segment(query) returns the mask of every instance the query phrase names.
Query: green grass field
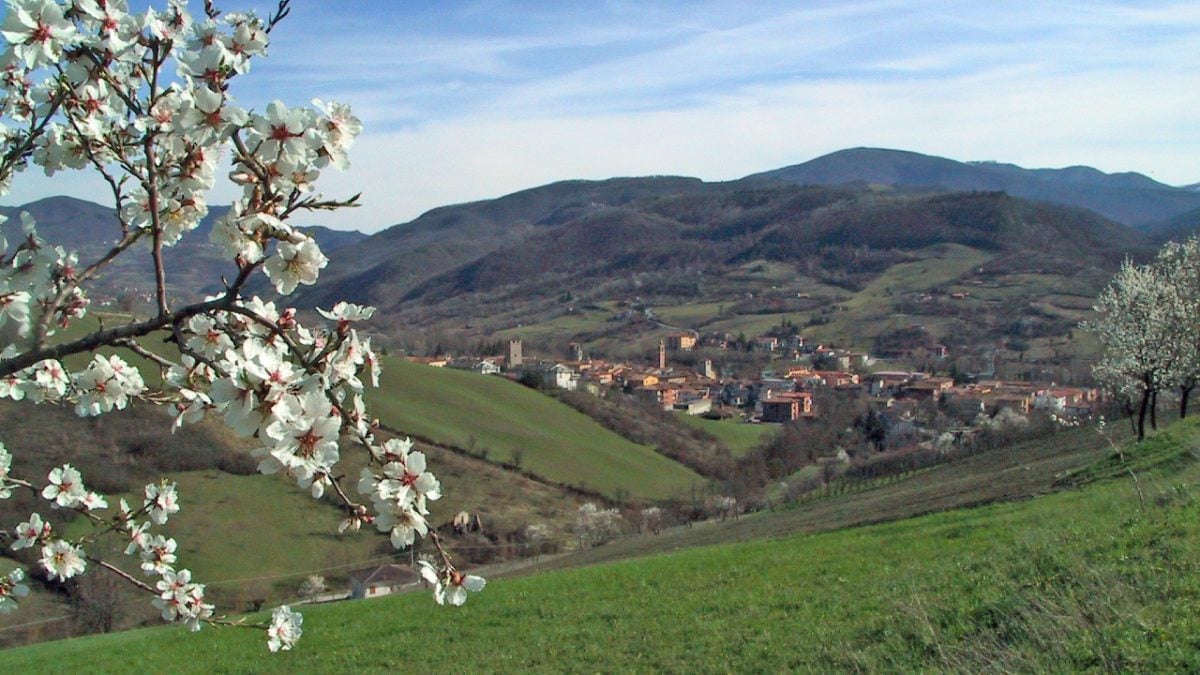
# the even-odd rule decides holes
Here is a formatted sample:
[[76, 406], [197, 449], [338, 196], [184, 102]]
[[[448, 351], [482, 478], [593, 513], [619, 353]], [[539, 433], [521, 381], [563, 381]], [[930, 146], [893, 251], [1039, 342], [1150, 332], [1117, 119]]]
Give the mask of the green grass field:
[[678, 413], [677, 417], [686, 424], [702, 430], [718, 438], [737, 457], [743, 456], [779, 429], [777, 425], [765, 424], [752, 424], [736, 420], [711, 420], [701, 417]]
[[[220, 586], [248, 577], [266, 576], [281, 579], [291, 576], [298, 578], [310, 571], [341, 564], [378, 558], [379, 539], [368, 535], [338, 535], [339, 511], [327, 503], [315, 500], [285, 479], [252, 475], [240, 476], [211, 470], [178, 473], [171, 476], [179, 485], [181, 509], [163, 530], [178, 537], [181, 547], [178, 553], [181, 565], [192, 569], [198, 578]], [[87, 534], [91, 527], [82, 519], [75, 519], [66, 534], [71, 537]], [[140, 494], [123, 496], [141, 502]], [[247, 561], [255, 561], [254, 568], [247, 567]]]
[[660, 307], [655, 307], [654, 312], [665, 323], [682, 327], [695, 328], [706, 324], [719, 316], [722, 309], [727, 304], [718, 302], [697, 303]]
[[852, 311], [877, 312], [884, 308], [878, 304], [888, 296], [927, 291], [934, 287], [951, 282], [990, 259], [991, 255], [972, 248], [955, 244], [943, 244], [916, 252], [924, 256], [921, 260], [893, 265], [843, 304]]
[[801, 324], [805, 322], [807, 314], [800, 312], [785, 312], [783, 313], [743, 314], [719, 320], [704, 328], [707, 330], [714, 330], [734, 335], [743, 334], [749, 338], [761, 335], [773, 328], [781, 325], [786, 320]]
[[503, 378], [415, 364], [398, 359], [385, 359], [381, 388], [368, 393], [368, 401], [375, 414], [395, 429], [479, 453], [486, 450], [491, 461], [509, 462], [520, 452], [522, 468], [550, 480], [614, 495], [620, 490], [642, 498], [662, 498], [681, 495], [706, 481], [696, 473], [646, 447], [632, 443], [556, 400]]
[[1198, 426], [1191, 422], [1173, 427], [1150, 444], [1129, 451], [1147, 498], [1142, 506], [1127, 475], [1103, 467], [1078, 474], [1085, 487], [1025, 501], [957, 510], [874, 526], [705, 547], [634, 560], [511, 579], [497, 579], [459, 610], [438, 609], [426, 593], [306, 609], [305, 636], [294, 652], [268, 655], [262, 635], [250, 631], [206, 629], [197, 635], [172, 626], [7, 650], [5, 660], [13, 672], [47, 672], [75, 668], [96, 672], [167, 671], [180, 672], [379, 672], [401, 668], [425, 671], [859, 671], [1196, 671], [1200, 662], [1200, 521], [1195, 448]]
[[[839, 310], [821, 316], [829, 322], [804, 328], [805, 335], [815, 340], [843, 342], [847, 336], [853, 336], [857, 343], [851, 346], [868, 347], [872, 339], [886, 327], [911, 323], [911, 318], [896, 318], [892, 304], [903, 296], [927, 291], [953, 282], [990, 259], [991, 254], [972, 248], [954, 244], [944, 244], [913, 252], [921, 259], [893, 265], [857, 292], [849, 293], [845, 290], [813, 282], [807, 291], [844, 299], [835, 303]], [[716, 302], [655, 308], [664, 320], [703, 330], [715, 330], [734, 334], [743, 333], [751, 337], [764, 333], [787, 319], [803, 326], [818, 313], [808, 312], [787, 312], [764, 314], [742, 314], [719, 317], [718, 310], [723, 306], [733, 306], [737, 301], [732, 299], [725, 303]], [[767, 277], [750, 276], [761, 281], [796, 277], [795, 269], [785, 275], [786, 265], [769, 263]], [[921, 317], [922, 323], [937, 322], [934, 317]]]
[[[885, 328], [912, 323], [911, 318], [895, 318], [892, 302], [907, 294], [924, 292], [941, 285], [947, 284], [990, 259], [990, 255], [969, 247], [953, 244], [944, 244], [920, 251], [922, 260], [894, 265], [839, 305], [844, 309], [830, 315], [831, 323], [805, 330], [815, 339], [835, 339], [849, 335], [854, 336], [865, 346]], [[927, 323], [930, 318], [922, 316], [922, 323]]]
[[509, 328], [491, 333], [489, 337], [494, 340], [521, 339], [552, 339], [558, 337], [570, 336], [595, 330], [603, 326], [612, 315], [612, 311], [607, 309], [594, 309], [590, 310], [581, 310], [539, 323]]

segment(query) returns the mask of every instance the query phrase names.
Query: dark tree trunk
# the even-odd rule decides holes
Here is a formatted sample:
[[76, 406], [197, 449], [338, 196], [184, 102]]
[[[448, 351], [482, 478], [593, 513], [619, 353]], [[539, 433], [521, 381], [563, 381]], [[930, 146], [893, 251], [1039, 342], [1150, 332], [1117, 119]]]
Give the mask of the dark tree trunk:
[[1182, 419], [1186, 418], [1189, 397], [1191, 392], [1194, 388], [1196, 384], [1191, 384], [1185, 387], [1181, 387], [1180, 396], [1180, 418]]
[[1150, 406], [1150, 414], [1151, 426], [1153, 430], [1157, 431], [1157, 397], [1158, 391], [1154, 388]]
[[1136, 433], [1137, 433], [1137, 441], [1140, 442], [1145, 438], [1145, 422], [1148, 410], [1152, 392], [1149, 388], [1145, 388], [1143, 392], [1142, 398], [1139, 409]]

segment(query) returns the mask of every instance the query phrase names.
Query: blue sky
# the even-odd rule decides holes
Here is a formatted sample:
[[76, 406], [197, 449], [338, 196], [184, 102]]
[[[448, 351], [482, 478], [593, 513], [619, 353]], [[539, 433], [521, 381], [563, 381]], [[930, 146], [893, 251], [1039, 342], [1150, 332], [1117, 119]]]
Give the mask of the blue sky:
[[[273, 97], [295, 105], [316, 97], [350, 102], [367, 127], [351, 154], [351, 172], [322, 178], [327, 194], [364, 191], [364, 208], [317, 220], [333, 226], [371, 231], [409, 220], [431, 207], [499, 195], [561, 179], [678, 173], [716, 181], [793, 164], [842, 148], [860, 146], [894, 147], [965, 160], [999, 160], [1036, 168], [1086, 164], [1108, 171], [1136, 170], [1173, 185], [1200, 182], [1200, 3], [1112, 2], [634, 2], [423, 2], [295, 0], [292, 14], [274, 33], [271, 55], [234, 86], [241, 103], [260, 106]], [[85, 183], [47, 185], [35, 180], [24, 188], [31, 198], [60, 191], [87, 196]], [[242, 3], [266, 13], [271, 2]], [[8, 201], [20, 201], [20, 181]]]

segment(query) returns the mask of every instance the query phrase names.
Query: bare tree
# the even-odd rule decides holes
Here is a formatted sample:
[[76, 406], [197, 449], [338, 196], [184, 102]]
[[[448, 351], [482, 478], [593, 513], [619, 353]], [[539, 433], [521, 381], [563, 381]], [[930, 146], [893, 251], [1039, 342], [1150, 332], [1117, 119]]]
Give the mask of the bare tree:
[[125, 615], [124, 607], [129, 600], [125, 586], [115, 575], [86, 575], [78, 577], [69, 587], [70, 609], [73, 625], [82, 633], [108, 633], [116, 629]]

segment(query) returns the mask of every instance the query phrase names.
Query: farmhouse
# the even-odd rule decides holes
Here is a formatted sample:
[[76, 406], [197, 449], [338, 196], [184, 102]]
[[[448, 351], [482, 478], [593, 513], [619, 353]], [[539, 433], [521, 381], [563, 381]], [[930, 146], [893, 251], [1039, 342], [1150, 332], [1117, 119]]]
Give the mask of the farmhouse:
[[854, 373], [843, 371], [815, 371], [814, 376], [823, 382], [824, 386], [833, 387], [841, 387], [859, 384], [859, 376]]
[[782, 393], [762, 401], [762, 420], [765, 422], [784, 423], [793, 421], [812, 414], [812, 399], [811, 394], [804, 392]]
[[461, 370], [471, 370], [482, 375], [499, 374], [502, 370], [493, 359], [480, 359], [464, 358], [462, 359], [457, 359], [447, 365], [448, 367]]
[[914, 379], [913, 373], [905, 371], [881, 371], [870, 375], [870, 394], [874, 396], [893, 395], [899, 394], [904, 386]]
[[567, 365], [560, 363], [557, 363], [541, 368], [539, 374], [541, 377], [543, 385], [548, 388], [555, 388], [573, 391], [578, 388], [579, 374]]
[[678, 388], [673, 385], [660, 383], [639, 387], [632, 392], [641, 399], [668, 409], [672, 408], [676, 404], [678, 393]]
[[938, 398], [942, 394], [948, 391], [954, 386], [954, 382], [952, 378], [944, 377], [928, 377], [918, 381], [907, 385], [903, 387], [903, 393], [911, 398], [920, 399]]
[[697, 340], [696, 336], [688, 333], [673, 333], [667, 336], [666, 345], [667, 349], [682, 351], [690, 351], [696, 348]]
[[387, 564], [364, 569], [350, 573], [351, 587], [351, 598], [355, 599], [388, 595], [404, 587], [418, 583], [420, 579], [411, 567], [395, 564]]
[[630, 372], [623, 377], [623, 384], [626, 389], [636, 389], [655, 385], [659, 383], [659, 379], [657, 375], [649, 373], [642, 373]]
[[694, 398], [674, 403], [674, 409], [678, 410], [693, 416], [705, 414], [712, 410], [712, 399], [708, 398]]

